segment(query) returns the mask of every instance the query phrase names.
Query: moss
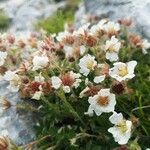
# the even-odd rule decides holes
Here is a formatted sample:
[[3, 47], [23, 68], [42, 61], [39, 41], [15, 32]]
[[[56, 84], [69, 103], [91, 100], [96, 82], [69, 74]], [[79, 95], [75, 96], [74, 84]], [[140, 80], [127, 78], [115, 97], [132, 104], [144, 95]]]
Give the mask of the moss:
[[4, 29], [8, 28], [9, 24], [10, 24], [10, 20], [6, 14], [2, 11], [0, 11], [0, 30], [4, 30]]
[[42, 28], [48, 32], [49, 33], [57, 33], [64, 30], [64, 24], [67, 22], [73, 22], [74, 20], [74, 14], [78, 7], [79, 0], [66, 0], [67, 2], [66, 7], [58, 9], [56, 13], [52, 16], [49, 17], [49, 18], [41, 20], [37, 23], [35, 27], [37, 29], [35, 30], [40, 30]]

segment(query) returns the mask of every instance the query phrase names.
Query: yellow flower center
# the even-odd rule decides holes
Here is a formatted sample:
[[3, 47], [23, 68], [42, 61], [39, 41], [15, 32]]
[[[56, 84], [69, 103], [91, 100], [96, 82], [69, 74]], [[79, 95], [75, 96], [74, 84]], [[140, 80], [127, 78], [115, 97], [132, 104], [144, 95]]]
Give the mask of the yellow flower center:
[[93, 68], [94, 63], [91, 59], [87, 64], [87, 68], [90, 70], [94, 69]]
[[118, 70], [118, 72], [119, 76], [123, 77], [128, 74], [128, 70], [126, 66], [122, 66], [124, 67], [120, 67]]
[[109, 104], [109, 100], [108, 96], [100, 96], [97, 101], [97, 104], [101, 106], [107, 106]]
[[112, 44], [107, 51], [111, 52], [115, 52], [116, 51], [115, 48], [115, 44]]
[[121, 133], [125, 133], [127, 131], [126, 120], [122, 120], [121, 122], [116, 125], [119, 130]]

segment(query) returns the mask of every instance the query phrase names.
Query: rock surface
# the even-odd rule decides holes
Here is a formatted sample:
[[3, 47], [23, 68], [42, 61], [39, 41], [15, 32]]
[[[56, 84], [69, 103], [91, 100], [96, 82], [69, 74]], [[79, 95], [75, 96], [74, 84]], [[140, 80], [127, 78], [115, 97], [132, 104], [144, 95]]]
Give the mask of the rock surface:
[[[20, 102], [20, 104], [24, 104], [26, 103], [22, 101], [24, 100], [21, 100], [18, 93], [12, 93], [7, 89], [8, 83], [4, 81], [1, 81], [0, 84], [0, 96], [2, 96], [6, 98], [11, 102], [12, 106], [8, 109], [3, 112], [0, 117], [0, 133], [5, 130], [9, 131], [8, 132], [9, 137], [15, 142], [20, 145], [25, 144], [29, 142], [34, 139], [35, 136], [33, 130], [33, 126], [35, 123], [35, 121], [33, 121], [33, 113], [32, 115], [31, 111], [27, 111], [23, 112], [24, 111], [19, 111], [19, 109], [17, 109], [17, 106]], [[2, 109], [1, 107], [0, 109]]]
[[[16, 35], [20, 35], [24, 37], [28, 37], [26, 36], [31, 33], [30, 32], [34, 31], [34, 25], [36, 21], [42, 18], [45, 18], [51, 15], [59, 8], [64, 6], [65, 4], [63, 1], [58, 3], [50, 2], [50, 0], [4, 0], [2, 1], [0, 0], [0, 9], [3, 9], [12, 21], [8, 32], [10, 32]], [[26, 144], [34, 139], [35, 135], [32, 128], [35, 124], [36, 123], [32, 114], [31, 111], [18, 111], [16, 105], [21, 104], [28, 104], [21, 100], [18, 93], [11, 93], [7, 88], [8, 83], [3, 81], [0, 81], [0, 96], [4, 96], [5, 97], [11, 102], [13, 106], [9, 109], [5, 111], [1, 116], [0, 114], [0, 135], [4, 130], [8, 130], [9, 134], [9, 136], [15, 143], [19, 145], [23, 145]]]
[[82, 5], [76, 15], [77, 20], [78, 24], [82, 24], [81, 20], [83, 19], [81, 17], [85, 15], [83, 14], [88, 14], [97, 15], [101, 17], [108, 17], [113, 20], [118, 20], [118, 19], [131, 17], [133, 20], [135, 28], [134, 29], [138, 32], [142, 34], [144, 34], [144, 36], [149, 38], [150, 40], [150, 21], [149, 17], [150, 11], [150, 0], [109, 0], [85, 0], [84, 4]]
[[0, 2], [0, 9], [3, 9], [12, 21], [12, 23], [9, 30], [10, 30], [11, 33], [21, 32], [30, 32], [34, 30], [34, 25], [36, 22], [38, 20], [42, 18], [42, 19], [52, 15], [57, 9], [64, 6], [66, 4], [63, 2], [58, 3], [50, 2], [50, 0], [7, 0], [5, 1]]

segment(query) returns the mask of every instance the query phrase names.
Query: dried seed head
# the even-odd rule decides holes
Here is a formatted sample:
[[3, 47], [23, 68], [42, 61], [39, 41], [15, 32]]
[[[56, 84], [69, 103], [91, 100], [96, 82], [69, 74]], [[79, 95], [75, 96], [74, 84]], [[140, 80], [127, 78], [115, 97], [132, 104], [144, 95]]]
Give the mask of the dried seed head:
[[100, 91], [101, 87], [99, 86], [91, 86], [90, 85], [89, 90], [87, 90], [84, 94], [87, 96], [94, 96], [95, 95]]
[[10, 108], [11, 106], [10, 100], [9, 102], [5, 97], [0, 97], [0, 105], [4, 110], [5, 108], [5, 110]]
[[18, 42], [18, 46], [21, 48], [24, 48], [26, 45], [24, 41], [23, 40], [19, 40]]
[[23, 63], [22, 63], [19, 68], [18, 71], [20, 73], [26, 73], [28, 69], [29, 65], [29, 63], [27, 62]]
[[4, 74], [7, 70], [8, 69], [2, 66], [0, 66], [0, 74]]
[[30, 46], [33, 48], [37, 48], [37, 38], [33, 37], [31, 37], [28, 41]]
[[119, 23], [125, 26], [130, 26], [132, 23], [132, 19], [130, 18], [126, 18], [128, 19], [124, 19], [118, 20]]
[[71, 74], [67, 73], [61, 76], [62, 84], [65, 86], [72, 86], [75, 81], [70, 75]]
[[52, 85], [51, 82], [44, 82], [42, 85], [42, 90], [45, 95], [47, 95], [53, 91]]
[[8, 138], [4, 136], [0, 136], [0, 150], [9, 150], [9, 139]]
[[130, 35], [129, 40], [130, 38], [130, 41], [133, 45], [138, 47], [141, 46], [142, 42], [142, 40], [140, 36], [138, 35], [132, 34], [134, 35]]
[[139, 123], [139, 118], [138, 118], [134, 116], [133, 117], [132, 115], [131, 120], [134, 126], [137, 126]]
[[121, 146], [119, 147], [118, 147], [112, 150], [128, 150], [130, 149], [126, 146]]
[[14, 44], [15, 41], [15, 37], [11, 35], [8, 35], [7, 39], [10, 44]]
[[68, 37], [64, 38], [63, 42], [66, 44], [72, 45], [74, 43], [75, 39], [73, 36], [66, 36]]
[[22, 99], [23, 98], [29, 98], [31, 94], [30, 95], [31, 91], [31, 88], [27, 85], [25, 86], [20, 89]]
[[90, 47], [92, 47], [96, 45], [97, 41], [97, 40], [94, 36], [88, 35], [86, 39], [86, 44]]
[[112, 91], [118, 94], [122, 94], [125, 90], [125, 85], [123, 83], [116, 81], [115, 80], [112, 86]]

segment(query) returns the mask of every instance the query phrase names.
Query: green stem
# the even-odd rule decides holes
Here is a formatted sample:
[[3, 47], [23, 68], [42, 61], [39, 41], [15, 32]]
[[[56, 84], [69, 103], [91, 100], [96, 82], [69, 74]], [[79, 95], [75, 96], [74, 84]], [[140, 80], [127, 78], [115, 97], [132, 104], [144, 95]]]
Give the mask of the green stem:
[[64, 91], [62, 89], [58, 92], [56, 92], [57, 96], [61, 98], [60, 99], [64, 102], [65, 105], [73, 115], [79, 119], [84, 126], [85, 124], [82, 120], [80, 116], [78, 114], [74, 109], [71, 104], [67, 101]]
[[137, 107], [133, 109], [132, 108], [132, 112], [137, 110], [142, 109], [150, 108], [150, 105], [146, 106]]

